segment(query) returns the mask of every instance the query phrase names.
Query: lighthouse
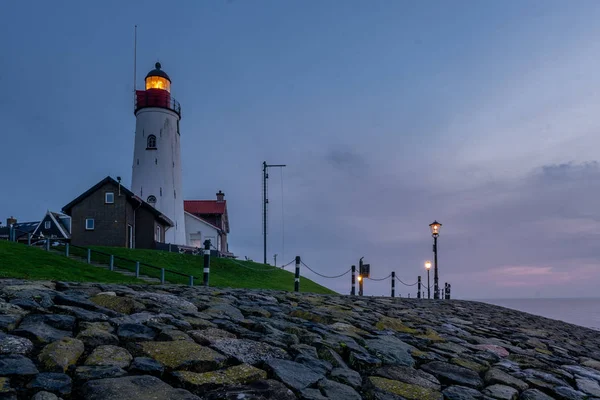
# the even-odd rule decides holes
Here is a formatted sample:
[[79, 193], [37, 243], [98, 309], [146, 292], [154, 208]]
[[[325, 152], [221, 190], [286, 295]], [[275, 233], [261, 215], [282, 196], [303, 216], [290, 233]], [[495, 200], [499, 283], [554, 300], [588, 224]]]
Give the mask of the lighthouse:
[[136, 90], [134, 111], [136, 122], [131, 190], [142, 199], [149, 203], [173, 221], [174, 226], [165, 232], [165, 242], [185, 246], [186, 240], [183, 193], [182, 186], [182, 170], [180, 144], [180, 129], [181, 109], [180, 105], [171, 95], [171, 79], [162, 69], [161, 64], [157, 62], [154, 69], [145, 76], [145, 90]]

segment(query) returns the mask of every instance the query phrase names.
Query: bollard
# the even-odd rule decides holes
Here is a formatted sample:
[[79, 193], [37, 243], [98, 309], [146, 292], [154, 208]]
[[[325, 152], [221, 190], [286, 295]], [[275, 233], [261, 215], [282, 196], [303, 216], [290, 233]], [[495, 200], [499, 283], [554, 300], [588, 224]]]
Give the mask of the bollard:
[[31, 233], [28, 233], [28, 246], [31, 246]]
[[294, 290], [295, 292], [299, 292], [300, 277], [300, 269], [301, 257], [296, 255], [295, 260], [295, 273], [294, 286]]
[[91, 264], [91, 250], [89, 247], [87, 250], [87, 263], [90, 264]]
[[395, 296], [395, 273], [396, 272], [392, 271], [391, 276], [391, 297], [394, 298]]
[[355, 291], [356, 271], [356, 267], [357, 266], [353, 265], [351, 267], [351, 295], [353, 296], [355, 295]]
[[189, 286], [192, 287], [194, 286], [194, 278], [191, 274], [189, 277]]
[[165, 282], [165, 269], [163, 268], [161, 268], [161, 284], [164, 284]]
[[135, 272], [135, 277], [138, 278], [139, 278], [140, 272], [140, 262], [138, 261], [136, 261]]
[[114, 271], [114, 255], [110, 255], [109, 267], [110, 271]]
[[68, 243], [66, 243], [65, 250], [65, 256], [68, 257], [69, 257], [70, 249], [70, 244]]
[[363, 283], [364, 279], [362, 275], [359, 273], [358, 279], [359, 283], [359, 296], [363, 296]]
[[203, 279], [203, 285], [205, 286], [209, 286], [210, 261], [210, 246], [211, 242], [208, 239], [204, 241], [204, 258]]
[[448, 283], [446, 289], [446, 299], [451, 299], [451, 284]]
[[421, 276], [418, 276], [418, 289], [417, 298], [421, 299]]

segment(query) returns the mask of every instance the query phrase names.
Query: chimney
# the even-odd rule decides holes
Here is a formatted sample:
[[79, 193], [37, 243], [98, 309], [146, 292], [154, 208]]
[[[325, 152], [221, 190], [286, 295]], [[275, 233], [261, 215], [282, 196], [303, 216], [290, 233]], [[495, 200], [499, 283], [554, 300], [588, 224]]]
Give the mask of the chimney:
[[9, 218], [7, 218], [7, 226], [9, 226], [17, 223], [17, 219], [16, 219], [12, 216]]
[[224, 194], [220, 189], [219, 192], [216, 194], [217, 198], [217, 202], [223, 202], [224, 200]]

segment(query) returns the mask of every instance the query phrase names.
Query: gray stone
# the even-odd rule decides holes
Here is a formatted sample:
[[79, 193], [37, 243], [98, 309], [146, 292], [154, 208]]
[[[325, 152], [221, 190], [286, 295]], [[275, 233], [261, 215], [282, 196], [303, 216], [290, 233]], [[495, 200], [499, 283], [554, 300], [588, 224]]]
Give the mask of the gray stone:
[[501, 370], [496, 368], [491, 368], [485, 375], [484, 381], [487, 385], [500, 384], [510, 386], [515, 388], [521, 391], [525, 390], [530, 386], [522, 380], [516, 378]]
[[298, 355], [294, 361], [295, 361], [304, 365], [309, 369], [317, 373], [324, 375], [328, 373], [333, 369], [332, 364], [324, 360], [320, 360], [316, 358], [303, 355]]
[[236, 335], [224, 330], [216, 328], [209, 328], [201, 330], [195, 330], [187, 332], [198, 344], [204, 345], [208, 345], [213, 344], [223, 339], [236, 339]]
[[19, 354], [26, 355], [30, 353], [33, 349], [33, 343], [29, 339], [21, 337], [11, 335], [7, 335], [0, 332], [0, 355], [9, 354]]
[[43, 348], [38, 357], [40, 364], [46, 371], [59, 372], [65, 372], [70, 366], [75, 365], [81, 355], [84, 351], [84, 347], [83, 343], [77, 339], [69, 338], [64, 338], [47, 345]]
[[39, 371], [30, 359], [25, 357], [22, 355], [2, 355], [0, 358], [0, 376], [10, 376], [33, 375], [37, 374]]
[[246, 339], [223, 339], [212, 345], [212, 347], [229, 356], [233, 357], [239, 362], [253, 365], [273, 359], [289, 359], [289, 356], [286, 351], [280, 348], [272, 346], [266, 343], [258, 342]]
[[600, 386], [596, 380], [589, 379], [585, 378], [577, 378], [576, 382], [578, 390], [593, 396], [600, 397]]
[[76, 317], [79, 321], [93, 322], [97, 322], [106, 321], [110, 318], [105, 314], [73, 306], [57, 305], [59, 306], [53, 306], [51, 310], [57, 313], [62, 313], [70, 315]]
[[413, 367], [415, 362], [411, 355], [411, 351], [416, 349], [410, 345], [393, 336], [385, 336], [372, 340], [366, 340], [365, 343], [366, 348], [374, 355], [378, 358], [382, 360], [383, 364], [402, 365]]
[[351, 352], [349, 358], [349, 364], [355, 369], [360, 371], [364, 371], [379, 367], [382, 365], [382, 361], [378, 358], [375, 357], [368, 354], [361, 353], [355, 352]]
[[444, 399], [449, 400], [479, 400], [483, 399], [484, 395], [480, 392], [472, 388], [461, 386], [450, 386], [443, 391]]
[[75, 318], [71, 316], [59, 315], [47, 315], [33, 314], [25, 317], [20, 323], [18, 328], [13, 331], [15, 335], [26, 337], [31, 340], [34, 344], [47, 344], [66, 337], [72, 337], [72, 332], [75, 322]]
[[169, 400], [200, 400], [200, 398], [183, 389], [176, 389], [157, 378], [152, 376], [144, 375], [146, 376], [133, 376], [93, 380], [84, 384], [81, 389], [82, 397], [88, 400], [138, 399]]
[[70, 377], [63, 373], [40, 373], [28, 384], [28, 388], [33, 389], [38, 389], [60, 395], [69, 395], [71, 392], [72, 381]]
[[346, 384], [355, 388], [360, 388], [362, 384], [362, 379], [359, 373], [353, 370], [346, 368], [341, 368], [337, 367], [332, 370], [330, 376], [331, 379], [337, 381], [341, 383]]
[[583, 377], [595, 380], [600, 382], [600, 371], [591, 368], [585, 367], [578, 365], [568, 365], [561, 367], [565, 370], [573, 374]]
[[456, 385], [472, 387], [478, 389], [483, 387], [483, 382], [477, 373], [469, 369], [443, 362], [433, 361], [422, 366], [421, 369], [435, 376], [442, 384], [449, 385]]
[[109, 345], [105, 345], [103, 346], [98, 346], [87, 358], [84, 364], [87, 366], [114, 366], [122, 368], [128, 368], [133, 358], [129, 352], [125, 349], [120, 347]]
[[126, 323], [118, 326], [117, 335], [122, 339], [126, 341], [141, 341], [145, 340], [148, 341], [152, 340], [156, 337], [156, 333], [153, 329], [141, 324], [137, 324]]
[[512, 387], [498, 384], [494, 384], [485, 388], [482, 393], [495, 399], [504, 400], [516, 400], [518, 397], [518, 390]]
[[528, 389], [523, 392], [519, 398], [519, 400], [553, 400], [553, 398], [540, 391], [536, 389]]
[[318, 382], [318, 386], [325, 395], [329, 398], [335, 399], [354, 400], [362, 400], [362, 398], [352, 387], [334, 381], [323, 379]]
[[439, 391], [441, 387], [439, 380], [434, 376], [424, 371], [404, 366], [385, 366], [378, 369], [374, 372], [374, 375], [415, 385], [422, 387]]
[[151, 300], [157, 304], [157, 305], [164, 306], [186, 312], [194, 312], [198, 311], [197, 307], [192, 303], [182, 298], [173, 295], [167, 294], [163, 294], [147, 292], [143, 292], [135, 294], [138, 299], [147, 299]]
[[164, 371], [164, 366], [160, 363], [152, 358], [146, 357], [135, 357], [128, 371], [132, 374], [137, 374], [144, 375], [146, 374], [161, 377]]
[[33, 400], [59, 400], [59, 397], [52, 393], [44, 391], [41, 391], [37, 393], [30, 399]]
[[78, 366], [75, 371], [75, 379], [78, 381], [87, 381], [97, 379], [114, 378], [123, 376], [127, 374], [127, 372], [121, 368], [114, 366]]
[[216, 318], [220, 318], [227, 317], [234, 321], [241, 321], [246, 319], [240, 310], [230, 305], [226, 304], [216, 304], [203, 311], [204, 313], [215, 317]]
[[308, 388], [301, 390], [300, 395], [300, 396], [302, 400], [327, 400], [328, 398], [324, 396], [323, 395], [319, 389], [309, 388]]
[[10, 331], [14, 330], [19, 322], [21, 321], [22, 317], [21, 315], [0, 315], [0, 330], [5, 331]]
[[267, 365], [272, 371], [274, 375], [286, 385], [295, 390], [299, 391], [306, 388], [320, 380], [324, 375], [310, 370], [301, 364], [292, 361], [279, 359], [271, 359], [267, 361]]
[[292, 391], [280, 382], [273, 380], [262, 380], [247, 385], [241, 386], [230, 387], [219, 389], [203, 394], [202, 399], [205, 400], [243, 400], [268, 400], [272, 399], [283, 400], [296, 400], [297, 398]]
[[554, 393], [558, 399], [563, 400], [586, 400], [587, 396], [584, 393], [567, 386], [554, 387]]

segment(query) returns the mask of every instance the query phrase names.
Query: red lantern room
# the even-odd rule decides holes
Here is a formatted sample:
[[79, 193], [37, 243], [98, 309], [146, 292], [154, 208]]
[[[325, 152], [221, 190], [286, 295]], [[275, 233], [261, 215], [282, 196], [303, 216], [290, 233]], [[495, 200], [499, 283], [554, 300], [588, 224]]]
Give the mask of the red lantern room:
[[145, 90], [136, 90], [136, 96], [135, 113], [141, 109], [150, 107], [165, 108], [175, 112], [181, 117], [181, 108], [179, 103], [171, 97], [170, 91], [171, 87], [171, 81], [168, 75], [161, 68], [161, 64], [157, 62], [154, 69], [147, 74], [145, 80]]

